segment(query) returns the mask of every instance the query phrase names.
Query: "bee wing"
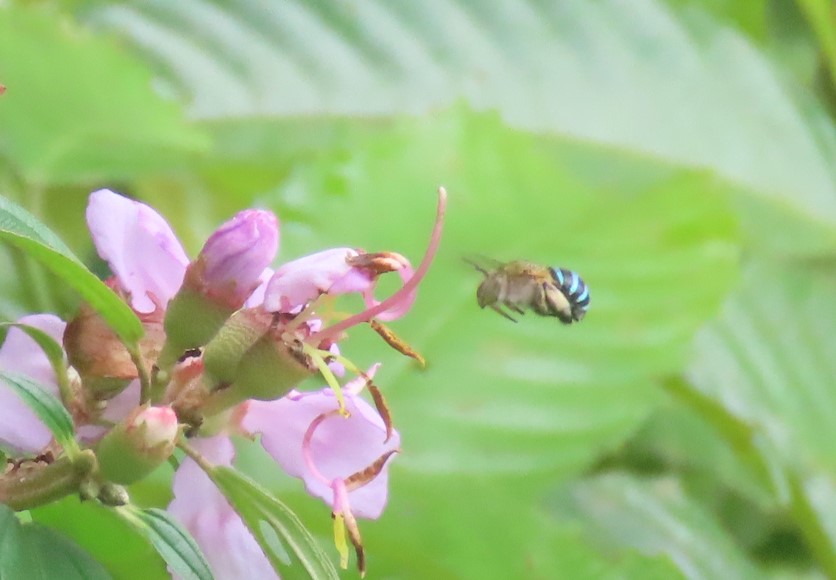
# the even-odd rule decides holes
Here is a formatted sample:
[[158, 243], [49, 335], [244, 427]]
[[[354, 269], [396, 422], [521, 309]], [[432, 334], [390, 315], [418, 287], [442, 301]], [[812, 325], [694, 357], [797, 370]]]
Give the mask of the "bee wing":
[[503, 262], [478, 254], [473, 254], [462, 257], [463, 261], [474, 267], [478, 271], [487, 276], [490, 271], [495, 270], [503, 266]]

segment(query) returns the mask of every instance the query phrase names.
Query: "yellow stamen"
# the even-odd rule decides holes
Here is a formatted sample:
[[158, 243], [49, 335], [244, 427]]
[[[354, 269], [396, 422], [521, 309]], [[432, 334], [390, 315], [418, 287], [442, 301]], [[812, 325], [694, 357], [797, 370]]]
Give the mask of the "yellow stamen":
[[338, 402], [340, 414], [348, 418], [350, 414], [346, 408], [345, 401], [340, 384], [336, 377], [330, 369], [327, 364], [324, 357], [319, 353], [323, 352], [303, 342], [302, 345], [304, 353], [310, 358], [334, 393]]

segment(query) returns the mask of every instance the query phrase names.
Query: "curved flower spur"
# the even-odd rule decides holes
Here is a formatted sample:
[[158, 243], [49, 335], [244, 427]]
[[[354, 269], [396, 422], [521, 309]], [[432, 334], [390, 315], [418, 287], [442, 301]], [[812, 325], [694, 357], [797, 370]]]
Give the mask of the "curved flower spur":
[[[63, 338], [68, 360], [74, 368], [76, 400], [70, 405], [80, 440], [103, 450], [99, 462], [132, 462], [129, 466], [104, 465], [102, 470], [127, 483], [139, 479], [167, 458], [178, 431], [171, 429], [171, 409], [191, 439], [179, 445], [198, 461], [230, 465], [235, 457], [229, 434], [261, 435], [261, 443], [286, 472], [303, 480], [309, 492], [331, 505], [342, 564], [347, 565], [346, 529], [363, 569], [363, 552], [355, 517], [378, 518], [387, 502], [387, 462], [401, 444], [383, 397], [372, 382], [377, 364], [365, 372], [340, 354], [339, 344], [348, 329], [367, 322], [391, 345], [408, 356], [418, 356], [381, 323], [406, 314], [438, 248], [446, 205], [446, 192], [440, 187], [435, 225], [423, 260], [414, 272], [405, 257], [394, 253], [368, 253], [346, 248], [328, 250], [290, 262], [273, 272], [268, 266], [278, 250], [278, 221], [271, 212], [252, 210], [241, 212], [211, 235], [196, 260], [190, 262], [166, 221], [150, 207], [104, 189], [91, 195], [86, 217], [97, 249], [115, 275], [107, 282], [137, 313], [147, 332], [141, 344], [143, 363], [153, 369], [149, 376], [133, 365], [123, 346], [95, 312], [86, 308], [68, 325], [49, 315], [29, 319]], [[217, 578], [276, 577], [246, 526], [191, 458], [181, 463], [174, 477], [175, 498], [169, 508], [198, 540]], [[9, 369], [31, 374], [49, 386], [57, 384], [44, 355], [31, 340], [13, 329], [0, 352]], [[6, 417], [20, 406], [0, 406], [0, 437], [22, 451], [39, 452], [49, 440], [42, 425], [32, 413]], [[342, 318], [332, 313], [333, 296], [356, 291], [365, 299], [365, 310]], [[404, 285], [381, 303], [373, 297], [378, 276], [398, 271]], [[320, 391], [298, 392], [293, 387], [319, 371], [328, 385]], [[341, 388], [338, 378], [347, 369], [358, 377]], [[375, 407], [358, 396], [364, 387], [370, 389]]]

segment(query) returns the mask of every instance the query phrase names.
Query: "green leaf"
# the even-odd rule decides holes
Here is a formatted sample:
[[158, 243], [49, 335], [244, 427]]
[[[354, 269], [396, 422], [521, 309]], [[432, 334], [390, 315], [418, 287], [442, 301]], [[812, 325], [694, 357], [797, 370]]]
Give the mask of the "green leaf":
[[0, 371], [0, 378], [6, 386], [12, 389], [35, 413], [42, 422], [49, 428], [56, 440], [70, 456], [77, 454], [80, 450], [75, 438], [72, 418], [59, 399], [51, 393], [49, 388], [36, 382], [24, 375], [4, 371]]
[[747, 267], [740, 289], [724, 305], [721, 316], [697, 336], [694, 360], [689, 369], [688, 378], [697, 389], [772, 442], [784, 462], [807, 469], [824, 468], [836, 472], [836, 400], [830, 388], [834, 370], [831, 353], [836, 347], [836, 339], [829, 330], [836, 326], [836, 305], [831, 299], [836, 289], [836, 279], [827, 268], [817, 271], [791, 264], [762, 261]]
[[548, 508], [539, 496], [536, 502], [531, 501], [531, 487], [522, 480], [510, 495], [499, 479], [483, 477], [430, 476], [410, 475], [395, 482], [398, 492], [391, 496], [384, 516], [378, 521], [360, 522], [369, 561], [369, 575], [383, 578], [403, 576], [406, 569], [406, 577], [451, 578], [533, 578], [671, 580], [681, 577], [681, 573], [665, 555], [648, 555], [624, 549], [613, 555], [613, 550], [600, 549], [600, 543], [591, 540], [575, 522], [560, 521], [548, 516]]
[[[82, 501], [76, 496], [71, 496], [29, 511], [33, 520], [58, 532], [70, 539], [92, 555], [97, 560], [116, 578], [141, 578], [145, 580], [166, 580], [170, 578], [163, 560], [158, 555], [149, 540], [146, 530], [126, 521], [116, 510], [102, 506], [99, 502]], [[132, 499], [136, 499], [135, 494], [131, 489]]]
[[116, 512], [128, 523], [135, 527], [137, 531], [146, 536], [174, 573], [183, 578], [203, 580], [209, 580], [213, 578], [209, 565], [199, 547], [188, 531], [167, 512], [156, 508], [142, 509], [130, 505], [115, 508]]
[[84, 551], [61, 535], [47, 528], [33, 523], [21, 524], [13, 512], [0, 504], [0, 577], [12, 579], [23, 578], [34, 580], [52, 580], [58, 578], [69, 580], [99, 580], [112, 578], [107, 571]]
[[[338, 579], [339, 575], [333, 565], [316, 540], [292, 511], [288, 507], [246, 476], [230, 468], [224, 467], [214, 467], [207, 473], [242, 519], [270, 561], [276, 571], [284, 576], [301, 566], [312, 578], [319, 579], [329, 578]], [[288, 561], [288, 552], [284, 551], [284, 545], [296, 558], [295, 562]], [[281, 547], [276, 544], [276, 534], [280, 540]]]
[[836, 29], [834, 25], [836, 14], [832, 3], [827, 0], [798, 0], [797, 3], [805, 15], [818, 40], [821, 55], [821, 59], [829, 74], [831, 87], [836, 86]]
[[41, 263], [78, 292], [86, 302], [100, 314], [127, 345], [135, 345], [142, 336], [144, 331], [140, 322], [129, 306], [84, 266], [78, 259], [49, 229], [21, 207], [0, 196], [0, 238]]
[[836, 346], [831, 330], [836, 323], [836, 309], [831, 298], [836, 289], [836, 280], [828, 267], [762, 261], [754, 263], [746, 270], [741, 289], [725, 303], [721, 317], [697, 336], [694, 360], [687, 373], [690, 383], [678, 390], [683, 399], [700, 403], [700, 411], [737, 444], [740, 457], [756, 469], [759, 476], [771, 486], [778, 502], [789, 509], [821, 566], [831, 574], [836, 572], [836, 530], [832, 529], [832, 514], [827, 502], [815, 497], [836, 497], [836, 490], [829, 478], [836, 470], [836, 400], [830, 388], [834, 369], [831, 354]]
[[0, 10], [0, 54], [27, 54], [27, 59], [5, 59], [0, 68], [0, 76], [7, 88], [0, 107], [0, 152], [28, 182], [36, 184], [101, 180], [120, 178], [179, 167], [189, 155], [206, 147], [205, 137], [196, 129], [185, 124], [177, 105], [160, 97], [153, 88], [151, 74], [112, 40], [96, 39], [53, 9], [7, 6]]
[[[352, 330], [348, 346], [352, 360], [361, 367], [383, 360], [376, 382], [383, 389], [408, 449], [395, 463], [415, 470], [452, 473], [535, 474], [557, 473], [566, 478], [588, 466], [600, 450], [618, 444], [661, 400], [652, 377], [683, 369], [691, 336], [715, 311], [736, 277], [737, 235], [734, 218], [724, 199], [734, 188], [704, 173], [685, 172], [592, 147], [533, 137], [503, 128], [494, 118], [455, 109], [436, 121], [405, 121], [378, 132], [348, 132], [321, 157], [299, 165], [288, 188], [324, 193], [309, 201], [316, 210], [310, 225], [298, 227], [282, 240], [285, 260], [332, 245], [399, 251], [416, 262], [423, 252], [432, 224], [437, 183], [443, 180], [451, 199], [439, 254], [419, 292], [413, 311], [391, 326], [429, 360], [426, 371], [420, 371], [363, 328]], [[581, 324], [569, 326], [529, 313], [515, 324], [476, 304], [475, 293], [482, 276], [461, 260], [475, 253], [502, 260], [523, 259], [576, 269], [591, 288], [591, 308]], [[384, 285], [377, 294], [384, 297], [394, 285]]]
[[674, 562], [685, 577], [693, 579], [738, 578], [763, 578], [763, 572], [759, 571], [716, 522], [709, 518], [702, 508], [684, 495], [674, 479], [663, 479], [642, 481], [623, 475], [607, 475], [579, 482], [566, 494], [554, 496], [553, 512], [563, 517], [572, 516], [585, 525], [590, 535], [602, 546], [634, 549], [648, 555], [665, 554]]
[[191, 0], [174, 4], [146, 0], [104, 5], [86, 14], [90, 22], [126, 37], [136, 49], [191, 100], [191, 113], [206, 120], [340, 115], [362, 117], [427, 113], [462, 99], [478, 110], [496, 110], [511, 126], [609, 146], [688, 169], [705, 168], [735, 184], [760, 201], [784, 207], [813, 223], [836, 226], [836, 181], [833, 173], [834, 131], [822, 108], [814, 103], [797, 104], [767, 56], [757, 51], [743, 34], [714, 20], [694, 2], [683, 10], [672, 9], [662, 0], [574, 0], [569, 2], [446, 0], [427, 2], [380, 0], [351, 4], [327, 1], [291, 0], [269, 9], [258, 3], [232, 4], [209, 0]]

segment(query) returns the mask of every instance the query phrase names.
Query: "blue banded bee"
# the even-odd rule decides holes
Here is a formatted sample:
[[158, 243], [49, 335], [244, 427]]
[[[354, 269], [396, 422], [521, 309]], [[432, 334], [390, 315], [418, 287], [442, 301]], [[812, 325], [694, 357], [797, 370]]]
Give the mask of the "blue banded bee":
[[519, 314], [524, 314], [524, 307], [528, 307], [538, 314], [544, 316], [555, 316], [564, 324], [581, 321], [591, 301], [588, 287], [576, 272], [562, 268], [552, 268], [525, 261], [513, 261], [506, 263], [498, 263], [494, 269], [489, 270], [482, 267], [471, 260], [466, 260], [485, 276], [477, 291], [478, 304], [482, 308], [487, 306], [514, 322], [518, 322], [502, 308], [503, 305]]

